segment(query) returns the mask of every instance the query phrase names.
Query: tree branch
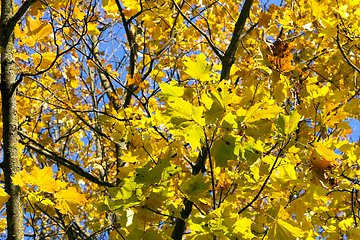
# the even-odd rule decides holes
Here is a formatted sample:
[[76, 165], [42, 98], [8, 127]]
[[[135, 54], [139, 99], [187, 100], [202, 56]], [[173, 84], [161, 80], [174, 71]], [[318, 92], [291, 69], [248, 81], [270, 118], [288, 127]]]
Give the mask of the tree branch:
[[34, 140], [25, 133], [19, 130], [18, 132], [20, 136], [27, 139], [29, 141], [27, 142], [23, 140], [19, 140], [19, 142], [35, 152], [44, 156], [56, 163], [61, 165], [71, 170], [75, 173], [83, 177], [88, 180], [101, 186], [108, 187], [114, 187], [116, 186], [108, 182], [103, 181], [96, 177], [97, 176], [92, 175], [81, 168], [76, 164], [75, 164], [68, 160], [60, 156], [54, 152], [46, 148]]
[[[183, 235], [186, 228], [185, 221], [184, 219], [188, 218], [192, 210], [193, 202], [185, 198], [183, 202], [185, 206], [185, 208], [180, 212], [181, 216], [181, 218], [177, 218], [175, 222], [175, 226], [172, 233], [171, 237], [175, 240], [181, 240]], [[207, 157], [208, 151], [206, 147], [202, 147], [202, 148], [198, 156], [196, 163], [192, 169], [192, 173], [193, 175], [197, 175], [200, 171], [203, 173], [205, 172], [205, 162]]]
[[220, 80], [229, 79], [230, 71], [230, 70], [232, 66], [235, 61], [235, 54], [240, 42], [250, 31], [254, 29], [254, 28], [257, 24], [251, 26], [249, 30], [244, 34], [242, 34], [245, 26], [246, 21], [249, 15], [250, 10], [253, 3], [253, 0], [245, 0], [245, 2], [242, 9], [239, 17], [235, 25], [235, 28], [232, 34], [231, 42], [226, 50], [224, 55], [222, 59], [221, 58], [222, 65], [221, 78], [220, 76]]
[[215, 45], [211, 39], [210, 39], [208, 35], [195, 25], [182, 11], [175, 1], [176, 0], [172, 0], [172, 1], [174, 5], [178, 11], [187, 22], [191, 24], [191, 26], [193, 26], [207, 41], [211, 48], [219, 58], [220, 59], [224, 58], [223, 57], [219, 50]]
[[16, 27], [15, 26], [21, 18], [31, 6], [33, 4], [39, 0], [28, 0], [24, 2], [18, 10], [13, 16], [10, 20], [6, 26], [7, 30], [10, 31], [8, 30], [14, 31], [12, 30]]
[[342, 47], [340, 43], [339, 33], [339, 29], [338, 28], [336, 42], [339, 48], [339, 49], [345, 60], [351, 67], [359, 73], [360, 73], [360, 69], [352, 63], [352, 62], [347, 56], [345, 53], [343, 48]]

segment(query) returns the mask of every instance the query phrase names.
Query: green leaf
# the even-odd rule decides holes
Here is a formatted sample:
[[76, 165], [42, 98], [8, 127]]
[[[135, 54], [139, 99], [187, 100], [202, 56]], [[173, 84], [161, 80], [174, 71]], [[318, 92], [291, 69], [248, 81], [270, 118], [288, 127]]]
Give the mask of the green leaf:
[[212, 80], [210, 76], [209, 75], [211, 72], [212, 67], [207, 63], [205, 54], [201, 52], [196, 58], [195, 62], [190, 59], [191, 58], [186, 57], [185, 59], [184, 64], [187, 68], [188, 69], [184, 72], [186, 73], [193, 78], [198, 80], [201, 81], [208, 81]]
[[133, 179], [127, 178], [125, 178], [122, 182], [121, 186], [119, 187], [113, 188], [109, 188], [108, 190], [111, 197], [116, 200], [119, 199], [127, 199], [131, 197], [134, 193], [135, 190], [137, 186], [136, 182], [133, 181]]
[[281, 134], [281, 135], [286, 136], [286, 131], [285, 126], [287, 122], [288, 122], [290, 117], [288, 116], [283, 115], [285, 114], [279, 114], [275, 120], [274, 123], [276, 127]]
[[184, 181], [180, 184], [180, 188], [182, 192], [186, 194], [189, 199], [194, 202], [195, 201], [197, 201], [199, 197], [201, 197], [209, 188], [211, 184], [210, 182], [205, 182], [205, 178], [200, 174], [198, 174], [196, 175], [191, 177], [188, 181]]
[[228, 166], [227, 165], [228, 160], [235, 160], [239, 156], [240, 146], [240, 138], [229, 135], [227, 135], [223, 138], [215, 141], [213, 147], [211, 151], [211, 155], [215, 158], [216, 166], [224, 167]]
[[244, 156], [245, 156], [247, 162], [252, 165], [257, 159], [261, 157], [264, 150], [262, 145], [261, 145], [258, 140], [257, 142], [248, 141], [243, 144], [243, 149], [245, 152]]
[[231, 112], [228, 112], [225, 116], [222, 123], [222, 127], [228, 130], [234, 129], [238, 128], [238, 124], [236, 120], [236, 118], [237, 116], [232, 114]]

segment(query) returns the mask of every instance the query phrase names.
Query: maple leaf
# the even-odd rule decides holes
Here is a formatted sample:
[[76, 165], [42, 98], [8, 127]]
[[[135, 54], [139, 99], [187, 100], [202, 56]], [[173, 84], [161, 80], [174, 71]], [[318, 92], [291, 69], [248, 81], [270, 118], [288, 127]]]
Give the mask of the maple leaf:
[[[11, 119], [20, 126], [9, 125], [5, 118], [0, 125], [4, 159], [2, 166], [6, 189], [16, 189], [8, 179], [10, 173], [23, 169], [11, 179], [22, 191], [7, 196], [4, 191], [0, 192], [0, 201], [24, 202], [24, 226], [31, 226], [37, 231], [51, 233], [46, 237], [83, 238], [87, 228], [98, 236], [113, 239], [183, 239], [206, 239], [250, 239], [257, 238], [280, 239], [316, 239], [318, 233], [325, 239], [358, 239], [359, 233], [354, 226], [358, 211], [356, 178], [359, 174], [359, 144], [349, 142], [354, 125], [347, 123], [359, 115], [359, 85], [358, 75], [360, 1], [300, 0], [290, 4], [264, 6], [260, 1], [187, 1], [185, 5], [178, 1], [103, 0], [99, 3], [95, 1], [51, 1], [33, 3], [13, 29], [3, 29], [15, 32], [16, 42], [7, 41], [2, 56], [8, 62], [16, 64], [0, 79], [11, 86], [17, 73], [18, 84], [16, 93], [1, 89], [2, 96], [9, 96], [9, 101], [2, 101], [3, 108], [17, 106], [18, 119]], [[7, 149], [6, 140], [16, 135], [18, 129], [26, 133], [17, 139], [23, 143], [16, 151]], [[30, 1], [16, 1], [14, 20], [18, 19]], [[22, 210], [18, 207], [6, 209], [7, 214], [18, 216], [13, 210]], [[0, 231], [4, 231], [6, 219], [2, 215]], [[266, 36], [277, 40], [270, 44], [262, 39]], [[53, 64], [52, 69], [40, 75], [38, 71], [45, 70]], [[335, 180], [339, 180], [339, 189], [327, 187], [336, 185]], [[8, 226], [9, 235], [21, 233], [19, 228], [12, 234]], [[22, 155], [17, 163], [17, 151]], [[234, 41], [240, 35], [242, 40]], [[92, 199], [88, 205], [85, 199]]]
[[87, 25], [87, 33], [91, 35], [95, 35], [95, 36], [100, 34], [100, 32], [97, 27], [97, 24], [95, 23], [90, 23], [88, 24]]
[[269, 235], [271, 238], [272, 239], [290, 239], [288, 240], [294, 239], [294, 240], [299, 238], [304, 237], [304, 233], [302, 230], [302, 229], [292, 225], [293, 222], [287, 220], [279, 219], [275, 222], [275, 223], [274, 227], [270, 228]]
[[102, 6], [104, 9], [107, 16], [114, 19], [119, 17], [119, 12], [117, 7], [116, 4], [115, 0], [102, 0]]
[[182, 86], [177, 86], [177, 84], [175, 81], [171, 81], [170, 84], [162, 83], [159, 84], [161, 91], [158, 95], [160, 98], [163, 98], [169, 101], [175, 100], [177, 97], [181, 97], [184, 93], [184, 87]]
[[337, 159], [340, 159], [341, 157], [332, 151], [325, 147], [323, 143], [319, 142], [314, 148], [314, 149], [316, 152], [320, 157], [321, 158], [315, 156], [316, 161], [315, 159], [312, 163], [313, 168], [322, 171], [328, 170], [334, 167], [339, 165]]
[[54, 194], [55, 198], [57, 201], [56, 207], [61, 213], [66, 214], [68, 213], [73, 215], [74, 214], [78, 214], [78, 207], [85, 204], [87, 201], [84, 195], [79, 193], [75, 187], [70, 187], [64, 190], [61, 190]]
[[52, 32], [52, 27], [49, 23], [42, 21], [38, 18], [33, 19], [30, 15], [26, 18], [27, 30], [27, 34], [28, 38], [24, 40], [23, 39], [24, 43], [30, 46], [34, 46], [36, 42], [37, 43], [42, 42], [46, 40]]
[[55, 53], [48, 52], [40, 54], [37, 53], [32, 55], [32, 59], [33, 57], [35, 67], [39, 70], [43, 70], [48, 68], [55, 60], [57, 56], [57, 54]]
[[294, 69], [294, 66], [292, 66], [293, 55], [291, 52], [294, 46], [292, 43], [288, 43], [281, 40], [282, 39], [277, 39], [273, 44], [269, 45], [269, 53], [267, 56], [270, 62], [278, 71], [283, 72], [288, 72]]
[[215, 141], [211, 153], [215, 160], [217, 166], [226, 167], [229, 160], [234, 160], [239, 156], [240, 146], [240, 139], [237, 137], [227, 135], [223, 138]]
[[184, 63], [183, 61], [184, 65], [188, 68], [185, 71], [188, 75], [200, 81], [210, 81], [211, 79], [210, 75], [212, 67], [207, 63], [205, 54], [202, 53], [197, 56], [196, 57], [195, 62], [190, 59], [191, 58], [186, 57]]
[[132, 78], [130, 75], [127, 75], [126, 78], [129, 86], [130, 85], [136, 85], [136, 86], [140, 84], [141, 80], [141, 74], [139, 73], [135, 73]]
[[180, 184], [180, 188], [182, 192], [186, 194], [191, 201], [198, 201], [198, 198], [202, 196], [209, 188], [211, 184], [210, 182], [205, 182], [205, 181], [204, 177], [200, 174], [195, 175], [197, 176], [191, 176], [191, 177], [188, 181], [184, 181]]
[[10, 196], [6, 193], [2, 187], [0, 187], [0, 206], [3, 206], [7, 201]]
[[53, 171], [51, 167], [46, 167], [46, 165], [43, 169], [37, 168], [39, 167], [34, 167], [30, 173], [28, 173], [24, 170], [20, 172], [17, 173], [13, 178], [14, 183], [24, 189], [26, 189], [27, 184], [32, 185], [34, 185], [38, 187], [40, 191], [42, 191], [51, 193], [57, 191], [60, 187], [53, 177]]
[[282, 135], [287, 136], [298, 128], [298, 124], [300, 120], [303, 117], [296, 111], [298, 110], [293, 110], [288, 117], [282, 114], [279, 114], [274, 123]]

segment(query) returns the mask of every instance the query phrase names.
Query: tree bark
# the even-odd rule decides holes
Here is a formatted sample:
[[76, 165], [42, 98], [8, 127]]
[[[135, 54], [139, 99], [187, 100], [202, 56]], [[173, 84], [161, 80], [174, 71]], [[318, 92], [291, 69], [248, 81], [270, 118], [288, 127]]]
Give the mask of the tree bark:
[[27, 0], [20, 6], [14, 15], [14, 0], [1, 0], [0, 38], [1, 54], [1, 86], [3, 134], [3, 160], [0, 167], [3, 171], [5, 184], [5, 191], [11, 196], [6, 204], [7, 220], [7, 240], [19, 240], [24, 239], [23, 217], [23, 213], [21, 201], [21, 188], [13, 184], [12, 177], [21, 169], [18, 152], [18, 118], [17, 113], [16, 90], [17, 83], [16, 78], [15, 54], [14, 41], [14, 29], [16, 24], [25, 13], [36, 0]]
[[3, 127], [3, 158], [2, 167], [4, 175], [5, 185], [5, 190], [10, 196], [10, 197], [6, 204], [7, 220], [7, 240], [19, 240], [24, 238], [23, 225], [23, 216], [20, 192], [20, 188], [13, 184], [12, 178], [16, 172], [20, 171], [20, 165], [18, 153], [18, 122], [16, 98], [15, 91], [12, 90], [16, 82], [15, 62], [14, 51], [14, 37], [13, 28], [9, 27], [9, 23], [13, 20], [13, 0], [1, 0], [1, 7], [1, 82], [2, 107]]

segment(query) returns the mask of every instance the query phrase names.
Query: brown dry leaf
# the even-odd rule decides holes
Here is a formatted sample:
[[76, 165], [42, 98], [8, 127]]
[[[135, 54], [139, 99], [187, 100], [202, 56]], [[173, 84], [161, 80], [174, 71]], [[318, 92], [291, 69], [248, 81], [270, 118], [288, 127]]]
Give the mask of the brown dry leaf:
[[269, 50], [271, 54], [269, 54], [268, 58], [271, 63], [278, 71], [283, 72], [288, 72], [294, 69], [294, 66], [292, 66], [293, 55], [291, 52], [294, 46], [294, 44], [285, 42], [280, 39], [277, 39], [271, 46], [270, 44]]

